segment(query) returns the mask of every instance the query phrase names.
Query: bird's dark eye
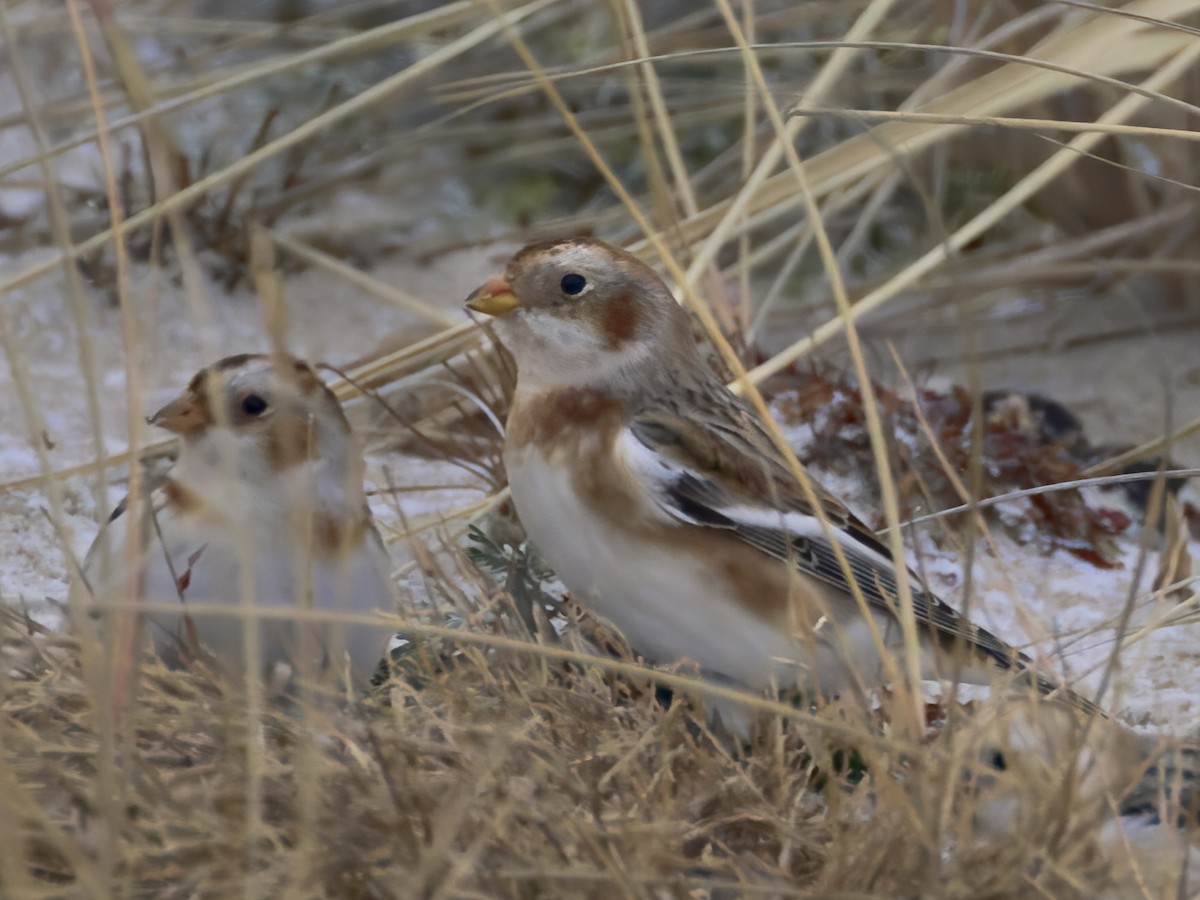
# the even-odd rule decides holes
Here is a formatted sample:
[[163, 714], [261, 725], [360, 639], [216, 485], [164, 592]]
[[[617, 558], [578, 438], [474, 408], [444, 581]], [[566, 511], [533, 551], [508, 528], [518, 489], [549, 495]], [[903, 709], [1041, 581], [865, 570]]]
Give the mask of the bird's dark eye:
[[582, 275], [575, 273], [570, 273], [562, 277], [560, 285], [563, 292], [568, 295], [577, 295], [582, 292], [587, 285], [587, 279]]
[[1007, 771], [1007, 764], [1005, 756], [1000, 750], [994, 750], [991, 755], [990, 763], [993, 768], [998, 771]]
[[267, 409], [268, 403], [264, 398], [256, 394], [249, 394], [242, 399], [241, 404], [241, 408], [244, 413], [250, 416], [255, 417], [260, 415]]

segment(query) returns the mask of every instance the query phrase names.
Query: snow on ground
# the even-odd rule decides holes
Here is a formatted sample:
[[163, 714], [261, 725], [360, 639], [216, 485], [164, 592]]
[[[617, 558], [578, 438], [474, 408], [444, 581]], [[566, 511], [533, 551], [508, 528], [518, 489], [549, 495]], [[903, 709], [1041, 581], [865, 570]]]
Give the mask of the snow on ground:
[[[999, 531], [993, 531], [994, 553], [980, 548], [973, 563], [972, 619], [1039, 659], [1047, 660], [1052, 669], [1090, 695], [1098, 688], [1112, 652], [1116, 620], [1128, 599], [1139, 553], [1134, 537], [1121, 537], [1121, 568], [1103, 570], [1060, 549], [1046, 554]], [[1103, 706], [1136, 725], [1153, 725], [1184, 737], [1200, 735], [1200, 707], [1197, 703], [1194, 680], [1200, 658], [1196, 625], [1154, 629], [1148, 636], [1122, 651]], [[955, 555], [935, 545], [927, 532], [918, 540], [914, 558], [920, 558], [936, 592], [956, 606], [962, 608], [963, 563]], [[1165, 609], [1154, 604], [1149, 587], [1157, 557], [1153, 556], [1140, 583], [1130, 633]], [[1200, 544], [1193, 542], [1191, 554], [1200, 553]]]
[[[1102, 569], [1061, 549], [1046, 552], [1035, 542], [1022, 541], [993, 524], [990, 542], [979, 542], [972, 562], [969, 613], [972, 620], [1045, 664], [1047, 668], [1088, 695], [1094, 695], [1113, 650], [1116, 620], [1127, 602], [1138, 563], [1140, 530], [1136, 525], [1116, 539], [1120, 556], [1118, 568]], [[1200, 705], [1195, 680], [1200, 667], [1200, 625], [1179, 625], [1155, 630], [1122, 651], [1102, 705], [1131, 724], [1190, 738], [1200, 736]], [[959, 609], [964, 608], [964, 559], [938, 537], [937, 527], [926, 525], [906, 534], [910, 565], [926, 579], [933, 592]], [[878, 501], [861, 477], [816, 470], [817, 479], [870, 521], [878, 511]], [[1151, 553], [1143, 570], [1128, 633], [1136, 633], [1141, 625], [1158, 620], [1173, 604], [1155, 601], [1150, 589], [1158, 561], [1157, 553]], [[804, 424], [784, 428], [788, 440], [800, 451], [812, 442], [812, 429]], [[1118, 495], [1099, 495], [1088, 500], [1110, 506], [1121, 504]], [[1192, 559], [1200, 559], [1200, 541], [1189, 544]], [[1196, 502], [1197, 492], [1189, 486], [1182, 496]], [[1137, 522], [1137, 512], [1129, 508], [1130, 517]], [[1157, 535], [1150, 546], [1158, 548]]]

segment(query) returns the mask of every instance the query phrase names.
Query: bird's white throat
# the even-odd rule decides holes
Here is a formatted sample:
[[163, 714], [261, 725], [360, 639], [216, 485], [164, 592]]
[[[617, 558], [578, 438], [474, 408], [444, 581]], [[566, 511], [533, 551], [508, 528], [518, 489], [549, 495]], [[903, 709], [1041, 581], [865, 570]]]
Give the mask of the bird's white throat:
[[496, 328], [502, 342], [517, 361], [519, 389], [535, 393], [562, 388], [582, 387], [602, 390], [607, 387], [623, 388], [637, 383], [639, 370], [654, 363], [654, 342], [644, 338], [631, 339], [614, 348], [607, 344], [601, 335], [585, 323], [565, 318], [548, 311], [526, 309], [496, 321]]
[[184, 441], [178, 461], [170, 473], [173, 480], [197, 494], [211, 509], [220, 510], [229, 521], [249, 520], [278, 523], [298, 518], [308, 519], [317, 514], [352, 520], [361, 516], [364, 505], [361, 465], [351, 463], [353, 451], [348, 436], [324, 429], [319, 436], [322, 452], [317, 459], [304, 461], [282, 470], [272, 467], [268, 456], [257, 437], [223, 428], [208, 428], [204, 434]]

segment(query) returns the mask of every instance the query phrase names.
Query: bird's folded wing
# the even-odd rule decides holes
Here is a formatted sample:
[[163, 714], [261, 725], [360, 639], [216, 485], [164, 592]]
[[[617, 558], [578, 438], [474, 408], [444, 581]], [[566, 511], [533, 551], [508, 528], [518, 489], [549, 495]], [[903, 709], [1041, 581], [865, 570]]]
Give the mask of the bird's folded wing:
[[[791, 562], [808, 575], [842, 591], [851, 592], [852, 577], [869, 605], [896, 614], [898, 610], [896, 567], [888, 550], [859, 519], [815, 483], [811, 483], [830, 527], [824, 528], [774, 443], [748, 411], [726, 405], [715, 415], [691, 409], [686, 416], [663, 406], [647, 406], [634, 417], [624, 441], [631, 468], [664, 512], [674, 519], [694, 525], [728, 530], [747, 544], [772, 557]], [[922, 589], [915, 574], [910, 576], [916, 620], [942, 640], [957, 640], [980, 652], [1004, 668], [1027, 668], [1032, 660], [988, 632], [973, 625], [951, 607]], [[838, 560], [833, 541], [840, 547], [846, 566]]]

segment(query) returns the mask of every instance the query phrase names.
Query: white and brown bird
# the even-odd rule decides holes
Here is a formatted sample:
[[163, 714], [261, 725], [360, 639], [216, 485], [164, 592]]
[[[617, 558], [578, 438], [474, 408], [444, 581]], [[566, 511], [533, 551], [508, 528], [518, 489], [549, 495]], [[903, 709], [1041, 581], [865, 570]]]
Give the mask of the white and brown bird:
[[[902, 653], [896, 562], [878, 537], [833, 496], [815, 486], [828, 529], [822, 524], [794, 475], [794, 461], [783, 456], [757, 416], [731, 392], [703, 359], [688, 316], [656, 273], [630, 254], [596, 240], [579, 238], [530, 245], [468, 299], [469, 309], [495, 317], [496, 332], [517, 363], [518, 379], [507, 428], [504, 456], [515, 506], [532, 541], [575, 596], [620, 627], [636, 650], [658, 664], [690, 658], [711, 677], [758, 690], [775, 685], [834, 695], [856, 683], [867, 690], [886, 682], [884, 655]], [[980, 683], [1020, 671], [1044, 693], [1056, 691], [1087, 708], [1090, 703], [1034, 673], [1032, 661], [925, 590], [911, 572], [923, 678], [951, 678]], [[871, 616], [853, 598], [851, 579], [856, 581]], [[838, 545], [850, 572], [839, 561], [833, 545]]]
[[[306, 363], [287, 356], [243, 355], [227, 357], [196, 374], [182, 394], [147, 420], [179, 437], [178, 458], [167, 472], [148, 478], [143, 504], [121, 503], [89, 551], [83, 570], [87, 587], [99, 604], [119, 600], [176, 604], [179, 615], [157, 612], [148, 617], [155, 644], [165, 661], [175, 665], [197, 653], [196, 640], [227, 670], [240, 671], [245, 656], [246, 605], [363, 613], [395, 610], [389, 559], [365, 501], [363, 454], [336, 397]], [[281, 618], [260, 618], [258, 648], [263, 670], [277, 686], [298, 671], [341, 670], [347, 660], [357, 681], [365, 682], [383, 657], [391, 632], [385, 626]], [[231, 608], [220, 614], [199, 614], [204, 603]]]
[[939, 735], [934, 746], [951, 747], [953, 757], [980, 762], [972, 777], [974, 791], [952, 807], [955, 813], [968, 816], [971, 839], [988, 844], [1017, 841], [1058, 858], [1055, 865], [1065, 870], [1091, 870], [1093, 882], [1106, 886], [1092, 895], [1107, 897], [1194, 897], [1200, 882], [1200, 849], [1195, 831], [1200, 770], [1196, 747], [1165, 736], [1136, 732], [1111, 719], [1089, 717], [1077, 708], [1053, 700], [1009, 696], [980, 706]]

